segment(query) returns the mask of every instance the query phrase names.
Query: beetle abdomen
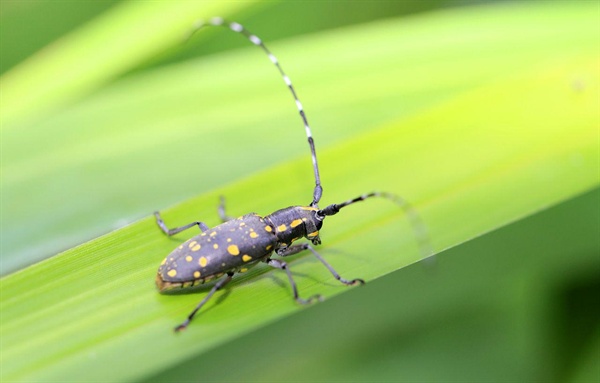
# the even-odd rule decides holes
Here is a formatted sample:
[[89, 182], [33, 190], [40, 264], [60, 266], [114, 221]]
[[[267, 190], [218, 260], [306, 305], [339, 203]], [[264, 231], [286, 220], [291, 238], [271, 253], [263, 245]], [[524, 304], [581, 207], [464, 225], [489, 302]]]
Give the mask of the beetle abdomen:
[[273, 228], [265, 222], [263, 218], [256, 214], [252, 213], [236, 219], [223, 223], [188, 240], [173, 251], [162, 263], [158, 270], [156, 282], [160, 291], [193, 286], [207, 282], [230, 271], [243, 271], [273, 252], [277, 240]]

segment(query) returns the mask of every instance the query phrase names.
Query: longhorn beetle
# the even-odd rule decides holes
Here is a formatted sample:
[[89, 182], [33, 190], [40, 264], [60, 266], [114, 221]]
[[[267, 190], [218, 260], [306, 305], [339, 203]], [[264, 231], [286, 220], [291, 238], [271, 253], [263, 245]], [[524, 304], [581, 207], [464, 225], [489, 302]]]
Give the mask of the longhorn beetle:
[[[393, 201], [403, 209], [409, 220], [425, 256], [431, 255], [426, 228], [416, 211], [404, 199], [390, 193], [372, 192], [338, 204], [331, 204], [322, 209], [318, 206], [323, 190], [321, 184], [315, 147], [309, 124], [302, 105], [289, 78], [284, 72], [276, 57], [272, 54], [259, 37], [251, 33], [239, 23], [226, 21], [219, 17], [211, 19], [208, 23], [201, 21], [196, 22], [189, 36], [205, 26], [223, 26], [246, 37], [249, 41], [263, 50], [278, 70], [293, 97], [304, 126], [310, 149], [315, 181], [312, 202], [307, 206], [290, 206], [263, 217], [252, 212], [234, 220], [226, 215], [223, 197], [217, 211], [223, 223], [211, 229], [204, 223], [199, 221], [169, 230], [158, 212], [154, 213], [158, 226], [166, 235], [171, 236], [197, 225], [202, 232], [182, 244], [166, 257], [158, 269], [156, 283], [160, 292], [200, 285], [213, 280], [218, 279], [210, 291], [190, 314], [185, 321], [174, 329], [178, 331], [185, 329], [200, 309], [215, 293], [229, 283], [236, 272], [243, 272], [260, 262], [286, 272], [296, 301], [305, 304], [322, 299], [319, 294], [306, 299], [300, 298], [294, 279], [286, 262], [271, 258], [274, 252], [277, 256], [284, 257], [308, 250], [326, 267], [337, 280], [346, 285], [365, 284], [363, 279], [344, 279], [321, 256], [312, 246], [321, 244], [319, 232], [326, 217], [334, 215], [347, 206], [372, 197], [382, 197]], [[306, 238], [312, 243], [292, 244], [297, 240]]]

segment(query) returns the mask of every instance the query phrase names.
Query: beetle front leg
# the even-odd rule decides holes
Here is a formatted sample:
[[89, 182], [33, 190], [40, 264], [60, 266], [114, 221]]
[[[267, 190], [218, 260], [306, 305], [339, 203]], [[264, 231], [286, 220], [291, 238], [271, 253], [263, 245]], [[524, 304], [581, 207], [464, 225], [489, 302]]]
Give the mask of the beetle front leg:
[[288, 256], [299, 253], [304, 250], [310, 250], [313, 254], [331, 273], [337, 280], [346, 285], [354, 285], [358, 283], [365, 284], [364, 280], [359, 278], [351, 280], [347, 280], [341, 277], [331, 265], [309, 244], [304, 243], [304, 244], [293, 245], [277, 252], [278, 255], [283, 257]]
[[297, 287], [293, 278], [291, 272], [287, 266], [287, 263], [283, 261], [272, 259], [268, 259], [264, 262], [272, 267], [284, 270], [286, 271], [288, 278], [294, 294], [294, 298], [298, 303], [305, 304], [311, 303], [314, 299], [322, 300], [322, 297], [318, 294], [311, 297], [307, 300], [300, 298], [298, 292]]
[[195, 226], [198, 226], [202, 232], [209, 230], [209, 227], [204, 223], [199, 221], [193, 222], [184, 226], [171, 229], [168, 228], [161, 217], [159, 212], [157, 210], [154, 214], [157, 223], [160, 228], [166, 235], [171, 236], [188, 229]]

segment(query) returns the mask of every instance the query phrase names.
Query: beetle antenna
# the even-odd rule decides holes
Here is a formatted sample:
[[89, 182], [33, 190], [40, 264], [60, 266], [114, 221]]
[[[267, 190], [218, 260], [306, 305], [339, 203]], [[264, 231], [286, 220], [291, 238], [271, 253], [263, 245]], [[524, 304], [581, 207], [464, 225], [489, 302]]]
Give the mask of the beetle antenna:
[[399, 206], [403, 210], [407, 217], [418, 243], [423, 259], [427, 258], [434, 254], [433, 248], [427, 227], [416, 209], [403, 198], [394, 194], [383, 192], [372, 192], [338, 204], [332, 204], [316, 212], [317, 219], [323, 219], [327, 216], [336, 215], [342, 208], [373, 197], [381, 197], [390, 200]]
[[277, 68], [285, 83], [289, 89], [293, 97], [303, 123], [307, 137], [311, 153], [315, 182], [315, 187], [313, 193], [313, 199], [310, 206], [317, 207], [322, 195], [322, 190], [314, 141], [312, 137], [311, 130], [302, 105], [298, 98], [290, 79], [283, 70], [278, 60], [265, 45], [260, 38], [253, 34], [239, 23], [227, 21], [220, 17], [215, 17], [206, 22], [202, 20], [195, 21], [193, 28], [190, 32], [188, 38], [192, 36], [197, 31], [206, 26], [222, 26], [228, 28], [232, 31], [244, 35], [249, 41], [258, 46], [266, 53], [270, 60]]

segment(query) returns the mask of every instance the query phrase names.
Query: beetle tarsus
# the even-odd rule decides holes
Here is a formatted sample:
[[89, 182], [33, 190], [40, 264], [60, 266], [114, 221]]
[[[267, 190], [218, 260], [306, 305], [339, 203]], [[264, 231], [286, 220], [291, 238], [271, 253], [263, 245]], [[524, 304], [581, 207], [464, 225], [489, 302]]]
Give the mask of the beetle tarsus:
[[179, 332], [186, 329], [190, 322], [189, 318], [188, 320], [187, 318], [186, 321], [185, 321], [176, 327], [174, 328], [174, 332], [178, 333]]
[[315, 294], [306, 300], [298, 297], [296, 299], [297, 302], [303, 305], [312, 304], [315, 300], [321, 302], [324, 300], [323, 296], [319, 294]]
[[340, 277], [341, 278], [335, 278], [337, 279], [342, 283], [349, 286], [360, 285], [364, 285], [365, 283], [366, 282], [362, 279], [358, 278], [350, 280], [345, 279]]

